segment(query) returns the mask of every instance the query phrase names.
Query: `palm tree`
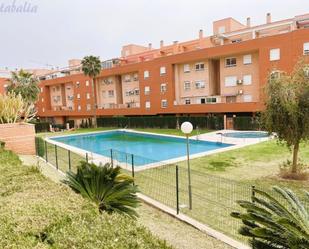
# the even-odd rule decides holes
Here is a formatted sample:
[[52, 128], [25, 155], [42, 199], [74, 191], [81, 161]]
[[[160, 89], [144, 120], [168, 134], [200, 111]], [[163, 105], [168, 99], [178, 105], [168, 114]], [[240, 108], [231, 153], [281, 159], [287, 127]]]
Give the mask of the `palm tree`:
[[82, 70], [85, 76], [90, 76], [88, 77], [92, 78], [92, 90], [93, 104], [93, 108], [94, 116], [93, 114], [94, 121], [94, 125], [95, 129], [97, 127], [96, 114], [97, 103], [96, 99], [95, 90], [95, 78], [100, 74], [101, 70], [101, 62], [99, 57], [91, 56], [85, 56], [82, 61], [81, 63], [82, 65]]
[[8, 87], [8, 92], [13, 92], [17, 95], [20, 94], [25, 101], [30, 105], [35, 103], [38, 99], [38, 97], [40, 90], [38, 86], [39, 82], [37, 78], [33, 76], [34, 75], [21, 69], [20, 71], [16, 72], [12, 72], [11, 75], [10, 83], [11, 83]]
[[138, 216], [135, 210], [139, 203], [136, 193], [138, 192], [137, 186], [133, 186], [133, 180], [130, 176], [120, 173], [120, 167], [112, 167], [108, 164], [102, 166], [98, 166], [85, 162], [81, 162], [77, 169], [77, 173], [68, 172], [65, 182], [67, 184], [73, 189], [84, 197], [89, 199], [96, 203], [100, 212], [114, 213], [115, 212], [125, 214], [133, 218]]
[[[232, 217], [242, 220], [243, 224], [239, 231], [240, 234], [250, 238], [250, 242], [253, 249], [302, 249], [309, 248], [309, 217], [308, 210], [291, 190], [277, 187], [273, 187], [274, 195], [272, 195], [260, 190], [256, 190], [256, 195], [252, 198], [252, 202], [246, 201], [238, 201], [239, 205], [247, 211], [245, 213], [233, 212]], [[305, 201], [309, 201], [309, 193], [307, 192]]]

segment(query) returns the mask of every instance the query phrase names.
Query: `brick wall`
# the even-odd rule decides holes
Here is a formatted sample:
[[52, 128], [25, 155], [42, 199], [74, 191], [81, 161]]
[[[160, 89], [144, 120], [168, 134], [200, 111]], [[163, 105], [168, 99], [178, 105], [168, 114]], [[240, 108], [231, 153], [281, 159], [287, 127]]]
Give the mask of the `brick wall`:
[[34, 155], [35, 153], [35, 129], [33, 124], [17, 123], [13, 124], [0, 124], [0, 140], [5, 142], [5, 148], [14, 152], [18, 154], [29, 155]]

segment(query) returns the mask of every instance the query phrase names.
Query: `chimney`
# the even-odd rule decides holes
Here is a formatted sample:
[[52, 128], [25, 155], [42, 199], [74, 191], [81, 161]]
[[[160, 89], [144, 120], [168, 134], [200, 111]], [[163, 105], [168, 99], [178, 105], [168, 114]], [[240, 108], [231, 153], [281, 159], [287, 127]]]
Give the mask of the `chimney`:
[[160, 47], [161, 49], [164, 45], [164, 41], [162, 39], [160, 42]]
[[201, 28], [199, 31], [199, 39], [202, 39], [203, 37], [203, 30]]
[[151, 50], [152, 48], [152, 43], [149, 43], [148, 45], [148, 49]]
[[266, 22], [267, 24], [271, 23], [271, 13], [267, 13], [266, 18]]
[[251, 18], [249, 17], [247, 17], [246, 22], [246, 26], [249, 27], [251, 26]]

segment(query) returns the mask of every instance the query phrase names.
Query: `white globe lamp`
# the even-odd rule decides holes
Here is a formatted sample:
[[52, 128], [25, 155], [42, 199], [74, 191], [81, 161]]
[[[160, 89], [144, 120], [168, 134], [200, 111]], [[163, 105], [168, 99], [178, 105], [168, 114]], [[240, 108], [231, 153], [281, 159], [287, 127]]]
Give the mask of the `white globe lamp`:
[[192, 132], [193, 128], [193, 125], [189, 122], [187, 121], [181, 124], [181, 130], [184, 134], [188, 135]]

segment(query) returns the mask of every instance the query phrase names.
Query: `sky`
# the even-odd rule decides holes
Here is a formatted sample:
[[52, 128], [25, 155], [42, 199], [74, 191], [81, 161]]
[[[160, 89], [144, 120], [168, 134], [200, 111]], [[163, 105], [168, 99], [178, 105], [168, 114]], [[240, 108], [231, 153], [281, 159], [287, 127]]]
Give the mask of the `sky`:
[[[212, 21], [232, 17], [245, 24], [247, 16], [250, 16], [252, 25], [265, 23], [266, 13], [271, 12], [273, 21], [292, 17], [309, 12], [308, 0], [215, 0], [209, 1], [203, 0], [62, 0], [0, 0], [0, 69], [33, 68], [66, 67], [68, 59], [81, 58], [87, 55], [100, 56], [101, 60], [120, 57], [121, 46], [132, 43], [146, 46], [151, 42], [154, 47], [158, 47], [161, 39], [167, 44], [177, 41], [197, 39], [199, 29], [203, 29], [206, 35], [212, 35]], [[5, 8], [12, 5], [23, 6], [25, 10], [33, 10], [33, 12], [5, 12]]]

